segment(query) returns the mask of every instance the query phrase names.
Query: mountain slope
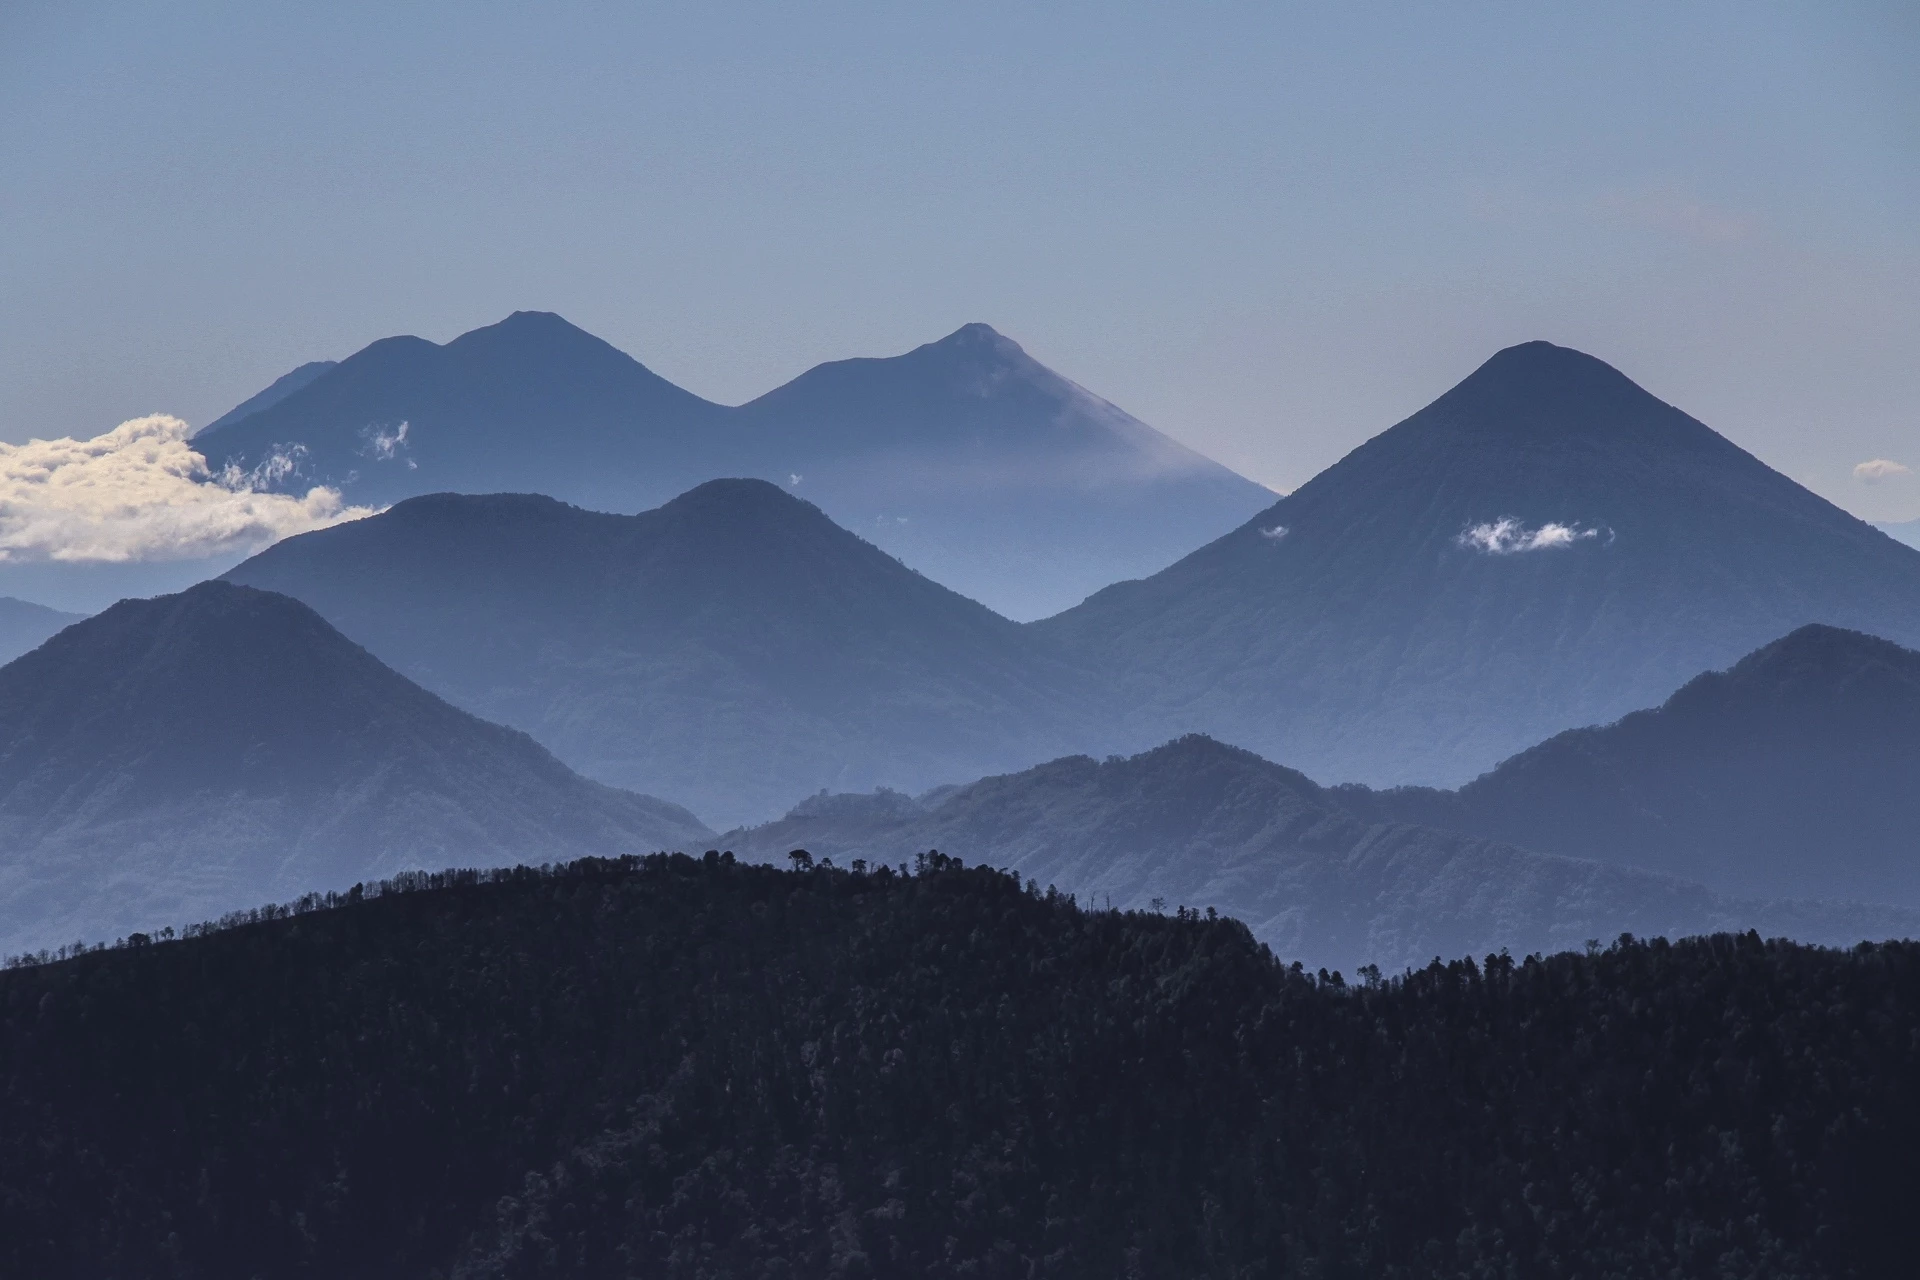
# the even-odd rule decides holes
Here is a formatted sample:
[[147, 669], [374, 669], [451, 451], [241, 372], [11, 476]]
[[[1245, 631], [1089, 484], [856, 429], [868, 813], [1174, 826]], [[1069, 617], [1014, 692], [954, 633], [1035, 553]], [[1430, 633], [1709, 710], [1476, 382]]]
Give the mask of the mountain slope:
[[0, 663], [4, 663], [35, 648], [61, 630], [87, 615], [65, 612], [11, 597], [0, 597]]
[[703, 840], [707, 829], [678, 806], [587, 782], [522, 735], [459, 711], [393, 673], [294, 599], [215, 581], [168, 598], [123, 601], [0, 670], [0, 952], [200, 920], [273, 896], [285, 897], [421, 867], [559, 859], [583, 853], [650, 849]]
[[231, 580], [295, 595], [409, 677], [475, 713], [525, 729], [582, 772], [610, 783], [654, 787], [732, 822], [771, 816], [819, 787], [924, 786], [1051, 757], [1083, 737], [1094, 690], [1037, 636], [919, 575], [831, 522], [817, 509], [762, 481], [734, 480], [707, 483], [655, 510], [630, 517], [586, 512], [543, 497], [438, 495], [408, 501], [379, 516], [284, 541], [232, 571]]
[[1202, 729], [1294, 763], [1318, 777], [1379, 783], [1459, 783], [1566, 725], [1603, 722], [1659, 700], [1700, 670], [1718, 667], [1806, 622], [1823, 622], [1920, 643], [1920, 555], [1818, 498], [1594, 358], [1542, 342], [1503, 350], [1435, 403], [1364, 445], [1247, 524], [1147, 580], [1115, 585], [1039, 628], [1102, 665], [1136, 702], [1135, 743]]
[[1407, 790], [1366, 795], [1342, 788], [1343, 802], [1360, 812], [1434, 823], [1547, 851], [1672, 872], [1733, 894], [1850, 898], [1920, 907], [1920, 654], [1870, 635], [1810, 625], [1758, 650], [1723, 672], [1701, 674], [1656, 709], [1635, 712], [1610, 725], [1568, 731], [1513, 757], [1454, 793]]
[[1203, 737], [1191, 736], [1126, 760], [1074, 757], [914, 799], [897, 793], [817, 796], [775, 823], [726, 835], [724, 843], [743, 856], [773, 861], [800, 847], [817, 856], [896, 863], [929, 849], [1002, 867], [1095, 904], [1142, 910], [1153, 903], [1216, 909], [1243, 920], [1283, 958], [1348, 970], [1368, 961], [1393, 971], [1443, 954], [1551, 951], [1622, 933], [1678, 936], [1729, 928], [1757, 928], [1810, 941], [1850, 944], [1866, 937], [1920, 934], [1920, 912], [1834, 905], [1741, 902], [1716, 897], [1699, 885], [1652, 873], [1545, 855], [1444, 830], [1356, 819], [1330, 794], [1299, 773]]
[[277, 379], [265, 389], [248, 398], [202, 428], [202, 432], [218, 431], [235, 423], [246, 417], [279, 403], [337, 366], [338, 362], [329, 360], [306, 362]]
[[412, 337], [378, 341], [279, 402], [210, 427], [195, 439], [216, 469], [231, 464], [269, 484], [335, 483], [355, 501], [381, 504], [433, 492], [539, 492], [596, 510], [637, 512], [709, 479], [746, 475], [785, 485], [917, 569], [1012, 616], [1030, 619], [1066, 607], [1109, 581], [1155, 571], [1266, 505], [1268, 491], [1183, 447], [1041, 366], [1007, 338], [978, 323], [896, 358], [841, 361], [819, 367], [743, 407], [723, 408], [678, 389], [613, 348], [553, 315], [523, 312], [439, 346]]

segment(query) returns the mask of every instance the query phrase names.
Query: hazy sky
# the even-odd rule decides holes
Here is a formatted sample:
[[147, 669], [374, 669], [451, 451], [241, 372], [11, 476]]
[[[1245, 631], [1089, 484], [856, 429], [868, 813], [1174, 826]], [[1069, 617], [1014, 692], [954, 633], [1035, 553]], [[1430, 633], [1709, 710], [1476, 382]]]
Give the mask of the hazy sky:
[[556, 310], [700, 395], [737, 403], [827, 358], [898, 352], [977, 318], [1011, 334], [1044, 362], [1245, 473], [1284, 491], [1436, 395], [1498, 347], [1538, 336], [1591, 351], [1835, 501], [1873, 519], [1920, 517], [1920, 6], [1885, 4], [1004, 5], [95, 5], [6, 0], [0, 27], [0, 439], [98, 433], [139, 414], [207, 421], [294, 365], [405, 331], [442, 341], [520, 308]]

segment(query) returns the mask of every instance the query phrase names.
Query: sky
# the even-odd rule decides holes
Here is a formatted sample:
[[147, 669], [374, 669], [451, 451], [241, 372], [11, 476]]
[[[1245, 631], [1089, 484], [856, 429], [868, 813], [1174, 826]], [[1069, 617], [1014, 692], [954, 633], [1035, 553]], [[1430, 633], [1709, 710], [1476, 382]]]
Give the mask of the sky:
[[151, 414], [203, 424], [296, 365], [403, 332], [443, 341], [519, 309], [555, 310], [701, 396], [737, 404], [826, 359], [898, 353], [975, 320], [990, 322], [1058, 371], [1254, 479], [1285, 492], [1439, 394], [1499, 347], [1540, 337], [1594, 353], [1821, 494], [1871, 520], [1920, 518], [1920, 7], [1907, 3], [1041, 5], [118, 4], [8, 0], [0, 25], [0, 440], [97, 435]]

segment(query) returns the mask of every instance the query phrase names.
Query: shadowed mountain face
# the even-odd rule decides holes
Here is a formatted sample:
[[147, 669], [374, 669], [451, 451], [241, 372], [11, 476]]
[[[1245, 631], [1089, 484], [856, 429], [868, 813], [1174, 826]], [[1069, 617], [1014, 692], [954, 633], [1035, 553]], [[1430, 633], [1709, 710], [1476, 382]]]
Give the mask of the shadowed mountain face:
[[545, 861], [595, 853], [649, 850], [701, 842], [709, 832], [679, 806], [595, 784], [572, 773], [525, 735], [472, 717], [399, 677], [292, 598], [216, 582], [174, 596], [123, 602], [0, 669], [0, 952], [111, 936], [133, 929], [184, 924], [257, 903], [424, 867]]
[[617, 350], [550, 314], [524, 312], [440, 346], [412, 337], [379, 341], [295, 392], [249, 414], [237, 409], [195, 438], [215, 468], [232, 463], [280, 486], [335, 483], [355, 501], [379, 504], [432, 492], [536, 491], [593, 509], [635, 513], [711, 478], [752, 475], [787, 487], [915, 568], [1014, 617], [1031, 618], [1062, 609], [1109, 582], [1154, 571], [1266, 505], [1268, 491], [1183, 447], [1036, 363], [1007, 338], [978, 323], [896, 358], [825, 364], [744, 407], [725, 408], [681, 391]]
[[1252, 521], [1146, 581], [1117, 584], [1039, 628], [1102, 664], [1136, 704], [1133, 742], [1204, 729], [1329, 778], [1392, 783], [1461, 781], [1569, 724], [1604, 722], [1665, 697], [1687, 679], [1811, 621], [1855, 628], [1920, 643], [1920, 555], [1818, 498], [1599, 361], [1543, 342], [1504, 350], [1435, 403], [1360, 448]]
[[1755, 652], [1727, 670], [1696, 677], [1656, 709], [1636, 712], [1611, 725], [1565, 732], [1516, 756], [1454, 793], [1409, 789], [1371, 794], [1341, 787], [1342, 802], [1362, 813], [1437, 824], [1547, 851], [1670, 872], [1733, 894], [1860, 899], [1920, 907], [1920, 654], [1869, 635], [1811, 625]]
[[1560, 950], [1627, 931], [1673, 937], [1735, 927], [1835, 944], [1920, 932], [1920, 912], [1840, 904], [1737, 902], [1675, 877], [1536, 853], [1455, 832], [1356, 818], [1335, 797], [1296, 772], [1203, 737], [1190, 736], [1127, 760], [1075, 757], [915, 798], [896, 793], [816, 796], [777, 822], [723, 837], [740, 855], [776, 861], [797, 847], [819, 856], [897, 863], [929, 849], [1010, 869], [1102, 907], [1212, 907], [1243, 920], [1283, 958], [1347, 970], [1369, 961], [1391, 970], [1447, 954]]
[[0, 597], [0, 663], [4, 663], [35, 648], [67, 626], [82, 619], [86, 615], [65, 612], [11, 597]]
[[1038, 636], [923, 577], [829, 521], [819, 510], [760, 480], [709, 482], [656, 510], [629, 517], [586, 512], [543, 497], [438, 495], [412, 500], [378, 516], [285, 541], [233, 570], [230, 579], [296, 596], [409, 677], [474, 712], [527, 730], [580, 771], [612, 783], [654, 788], [731, 822], [767, 817], [821, 787], [924, 786], [1046, 759], [1085, 740], [1094, 690]]

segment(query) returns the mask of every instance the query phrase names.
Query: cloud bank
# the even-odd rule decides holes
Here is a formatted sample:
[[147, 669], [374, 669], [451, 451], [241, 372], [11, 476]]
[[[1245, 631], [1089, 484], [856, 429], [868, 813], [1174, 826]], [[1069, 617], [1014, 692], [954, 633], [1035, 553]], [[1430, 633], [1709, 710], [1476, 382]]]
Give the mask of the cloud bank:
[[[0, 443], [0, 562], [128, 562], [196, 559], [229, 553], [249, 553], [285, 537], [373, 514], [372, 508], [345, 506], [338, 490], [317, 486], [301, 496], [260, 491], [267, 476], [229, 471], [216, 476], [189, 443], [190, 426], [166, 414], [127, 420], [109, 432], [89, 439], [32, 440], [18, 445]], [[283, 478], [292, 460], [284, 458], [275, 478]]]
[[1457, 545], [1491, 555], [1505, 555], [1570, 547], [1578, 542], [1595, 539], [1600, 536], [1600, 529], [1550, 522], [1531, 530], [1514, 518], [1503, 518], [1496, 521], [1472, 525], [1456, 537]]
[[1876, 483], [1880, 481], [1910, 474], [1911, 468], [1897, 461], [1881, 458], [1858, 463], [1853, 469], [1854, 479], [1867, 483]]

